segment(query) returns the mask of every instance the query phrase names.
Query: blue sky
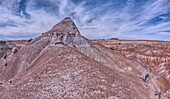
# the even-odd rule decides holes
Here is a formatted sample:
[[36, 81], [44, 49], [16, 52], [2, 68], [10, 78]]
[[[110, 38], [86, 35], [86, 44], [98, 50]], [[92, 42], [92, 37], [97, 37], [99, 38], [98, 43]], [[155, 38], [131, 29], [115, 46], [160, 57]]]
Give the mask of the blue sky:
[[0, 40], [8, 40], [25, 39], [34, 38], [51, 29], [53, 25], [54, 25], [66, 17], [71, 17], [76, 24], [80, 31], [83, 36], [90, 39], [108, 39], [114, 37], [122, 39], [143, 40], [166, 40], [170, 41], [170, 0], [0, 0]]

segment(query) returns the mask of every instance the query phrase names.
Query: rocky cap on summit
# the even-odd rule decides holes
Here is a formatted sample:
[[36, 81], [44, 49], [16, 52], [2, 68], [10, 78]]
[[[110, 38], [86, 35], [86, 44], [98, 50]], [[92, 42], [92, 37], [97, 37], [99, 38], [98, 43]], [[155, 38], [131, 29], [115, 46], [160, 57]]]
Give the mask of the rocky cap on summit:
[[75, 24], [70, 17], [67, 17], [60, 22], [54, 26], [53, 27], [50, 31], [47, 32], [50, 33], [55, 32], [58, 33], [62, 33], [67, 34], [67, 33], [71, 34], [80, 35], [80, 31], [79, 33], [78, 29]]

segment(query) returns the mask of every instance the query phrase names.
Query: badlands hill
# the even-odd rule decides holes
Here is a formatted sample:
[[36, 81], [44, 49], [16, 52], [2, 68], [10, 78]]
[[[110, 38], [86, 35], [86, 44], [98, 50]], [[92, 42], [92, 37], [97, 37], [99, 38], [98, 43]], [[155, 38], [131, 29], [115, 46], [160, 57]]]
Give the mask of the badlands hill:
[[60, 99], [64, 98], [75, 99], [155, 99], [157, 98], [166, 99], [170, 98], [168, 91], [169, 91], [169, 66], [170, 58], [169, 54], [170, 46], [170, 42], [162, 42], [132, 41], [110, 40], [89, 40], [82, 36], [73, 21], [69, 18], [65, 18], [65, 19], [58, 23], [50, 30], [39, 37], [25, 41], [0, 41], [0, 99], [22, 99], [20, 98], [28, 99]]

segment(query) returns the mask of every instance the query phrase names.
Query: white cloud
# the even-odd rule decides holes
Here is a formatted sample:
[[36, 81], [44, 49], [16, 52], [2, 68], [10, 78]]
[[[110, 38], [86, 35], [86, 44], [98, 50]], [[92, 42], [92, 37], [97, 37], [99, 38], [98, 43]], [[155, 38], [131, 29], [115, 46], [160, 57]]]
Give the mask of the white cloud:
[[[70, 0], [43, 0], [50, 4], [49, 7], [58, 7], [58, 9], [53, 9], [54, 11], [47, 9], [44, 7], [40, 7], [35, 10], [35, 0], [28, 0], [26, 10], [26, 12], [30, 15], [28, 19], [21, 10], [19, 14], [20, 16], [17, 15], [16, 12], [18, 9], [20, 4], [18, 3], [22, 0], [3, 0], [0, 4], [0, 16], [1, 14], [0, 22], [0, 26], [3, 24], [8, 25], [4, 27], [0, 27], [0, 35], [1, 39], [26, 39], [37, 36], [44, 32], [48, 31], [54, 25], [65, 17], [71, 16], [77, 25], [83, 35], [88, 38], [107, 38], [116, 37], [126, 39], [151, 39], [166, 40], [170, 40], [170, 37], [163, 38], [164, 36], [161, 37], [161, 32], [165, 35], [169, 35], [169, 32], [163, 32], [170, 30], [170, 20], [166, 21], [160, 21], [158, 25], [150, 21], [154, 18], [158, 17], [163, 20], [167, 20], [169, 18], [166, 16], [159, 16], [163, 14], [170, 13], [170, 2], [167, 0], [161, 0], [147, 1], [139, 6], [136, 5], [137, 0], [127, 0], [127, 2], [120, 7], [116, 7], [116, 1], [112, 2], [108, 2], [99, 6], [91, 8], [87, 5], [86, 6], [86, 1], [76, 4]], [[154, 34], [151, 37], [150, 34]]]

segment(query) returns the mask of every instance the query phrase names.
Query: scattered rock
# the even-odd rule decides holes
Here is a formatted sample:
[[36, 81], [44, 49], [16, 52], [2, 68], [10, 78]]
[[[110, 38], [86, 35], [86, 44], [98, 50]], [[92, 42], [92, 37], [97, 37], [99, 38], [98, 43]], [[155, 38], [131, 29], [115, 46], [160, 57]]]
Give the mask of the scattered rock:
[[7, 55], [5, 55], [4, 58], [5, 60], [7, 57]]
[[33, 39], [32, 38], [27, 41], [30, 42], [33, 40]]
[[6, 62], [4, 66], [7, 66], [7, 64]]
[[16, 47], [13, 53], [16, 54], [18, 51], [18, 49]]

